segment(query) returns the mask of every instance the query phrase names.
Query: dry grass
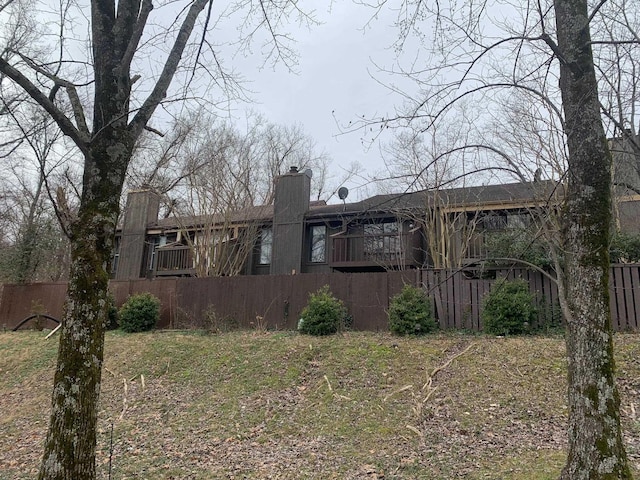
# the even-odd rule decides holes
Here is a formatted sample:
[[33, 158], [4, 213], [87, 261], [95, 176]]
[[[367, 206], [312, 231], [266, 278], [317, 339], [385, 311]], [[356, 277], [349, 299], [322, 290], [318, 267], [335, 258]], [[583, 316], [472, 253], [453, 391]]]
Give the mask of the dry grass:
[[[260, 333], [250, 332], [205, 336], [186, 331], [129, 335], [108, 333], [101, 402], [98, 459], [100, 478], [108, 479], [111, 430], [113, 425], [112, 479], [453, 479], [556, 479], [564, 461], [566, 407], [564, 345], [561, 337], [503, 338], [454, 334], [437, 335], [421, 339], [403, 339], [384, 334], [352, 333], [324, 338], [311, 338], [285, 332]], [[34, 478], [47, 421], [48, 402], [57, 341], [44, 341], [42, 332], [0, 333], [0, 479]], [[616, 338], [626, 440], [635, 471], [640, 468], [640, 425], [635, 415], [640, 402], [640, 336], [620, 335]]]

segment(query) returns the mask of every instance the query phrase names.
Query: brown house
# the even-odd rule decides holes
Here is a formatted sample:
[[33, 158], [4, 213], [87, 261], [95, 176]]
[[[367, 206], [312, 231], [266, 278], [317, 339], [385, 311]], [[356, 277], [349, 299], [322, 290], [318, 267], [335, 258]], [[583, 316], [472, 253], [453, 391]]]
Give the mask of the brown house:
[[[310, 176], [292, 167], [291, 171], [277, 178], [274, 204], [247, 208], [239, 211], [194, 217], [158, 219], [159, 197], [148, 189], [130, 192], [121, 229], [117, 231], [113, 273], [116, 279], [169, 276], [244, 275], [379, 271], [428, 267], [451, 267], [482, 259], [485, 254], [485, 237], [497, 231], [525, 227], [558, 207], [562, 193], [558, 184], [549, 181], [468, 187], [373, 196], [360, 202], [329, 205], [322, 201], [310, 202]], [[617, 208], [618, 224], [623, 231], [639, 232], [640, 195], [632, 194], [621, 197]]]

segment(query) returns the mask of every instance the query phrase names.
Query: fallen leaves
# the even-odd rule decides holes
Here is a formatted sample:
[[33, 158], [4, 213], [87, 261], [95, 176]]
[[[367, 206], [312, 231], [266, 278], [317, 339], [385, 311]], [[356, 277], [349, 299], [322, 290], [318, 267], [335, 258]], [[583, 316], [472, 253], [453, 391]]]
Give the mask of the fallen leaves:
[[[566, 414], [562, 339], [500, 339], [446, 335], [417, 339], [401, 339], [378, 334], [355, 333], [317, 340], [298, 336], [235, 334], [203, 337], [167, 333], [156, 335], [134, 336], [109, 336], [102, 388], [98, 445], [98, 467], [101, 478], [106, 478], [110, 464], [113, 479], [280, 479], [365, 479], [531, 478], [528, 474], [551, 464], [550, 478], [560, 469], [566, 441]], [[38, 468], [47, 421], [52, 365], [31, 365], [38, 358], [22, 357], [25, 374], [17, 384], [4, 383], [0, 390], [0, 480], [32, 479]], [[635, 412], [640, 402], [640, 336], [624, 336], [619, 358], [625, 437], [633, 464], [639, 465], [640, 431]], [[19, 368], [17, 362], [0, 359], [0, 369]], [[1, 341], [21, 342], [22, 334]]]

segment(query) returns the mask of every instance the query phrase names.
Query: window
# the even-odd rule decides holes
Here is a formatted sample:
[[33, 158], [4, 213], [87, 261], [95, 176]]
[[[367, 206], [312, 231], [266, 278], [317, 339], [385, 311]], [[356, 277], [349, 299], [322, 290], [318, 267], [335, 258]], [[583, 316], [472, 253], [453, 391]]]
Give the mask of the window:
[[400, 224], [396, 222], [388, 222], [386, 223], [364, 224], [364, 256], [377, 261], [384, 261], [395, 260], [401, 257], [401, 251]]
[[499, 214], [495, 213], [490, 213], [482, 217], [482, 225], [485, 230], [493, 231], [500, 230], [504, 230], [507, 226], [507, 219], [506, 215]]
[[381, 235], [392, 234], [397, 234], [399, 231], [399, 224], [396, 222], [386, 222], [388, 223], [364, 224], [364, 232], [365, 236]]
[[312, 226], [310, 230], [311, 245], [310, 252], [310, 261], [313, 263], [322, 263], [326, 262], [326, 226], [322, 225], [317, 226]]
[[121, 237], [117, 236], [119, 237], [115, 237], [111, 267], [111, 275], [114, 279], [117, 271], [118, 267], [120, 252]]
[[149, 241], [149, 246], [150, 252], [149, 250], [148, 264], [147, 269], [152, 271], [155, 267], [155, 263], [156, 251], [159, 247], [161, 247], [167, 244], [167, 237], [163, 235], [164, 236], [154, 237]]
[[259, 262], [262, 265], [271, 263], [272, 251], [273, 239], [273, 235], [272, 228], [264, 228], [261, 230], [260, 239]]
[[531, 215], [528, 213], [508, 213], [507, 216], [507, 224], [508, 228], [517, 229], [525, 229], [530, 226], [531, 220]]
[[502, 212], [499, 213], [491, 212], [482, 217], [482, 223], [484, 230], [491, 231], [500, 231], [508, 229], [525, 229], [531, 224], [531, 215], [527, 212], [510, 212], [506, 213]]

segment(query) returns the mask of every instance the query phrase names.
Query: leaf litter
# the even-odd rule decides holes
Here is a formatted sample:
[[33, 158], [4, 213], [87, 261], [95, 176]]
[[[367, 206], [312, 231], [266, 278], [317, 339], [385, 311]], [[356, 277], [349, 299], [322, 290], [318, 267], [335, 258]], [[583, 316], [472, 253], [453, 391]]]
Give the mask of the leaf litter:
[[[566, 445], [566, 367], [562, 337], [530, 337], [498, 338], [448, 333], [421, 338], [400, 338], [378, 333], [351, 333], [325, 338], [310, 338], [284, 332], [234, 332], [210, 337], [186, 331], [137, 335], [108, 334], [100, 406], [97, 457], [98, 479], [423, 479], [539, 479], [556, 477], [563, 465]], [[0, 333], [0, 346], [13, 345], [0, 360], [1, 372], [16, 368], [25, 372], [18, 382], [0, 382], [0, 480], [33, 478], [37, 473], [47, 421], [50, 387], [55, 361], [54, 343], [41, 341], [41, 333]], [[635, 472], [640, 470], [640, 336], [616, 335], [617, 363], [626, 446]], [[23, 342], [23, 349], [39, 347], [15, 361]], [[40, 350], [45, 350], [47, 361], [38, 360]]]

